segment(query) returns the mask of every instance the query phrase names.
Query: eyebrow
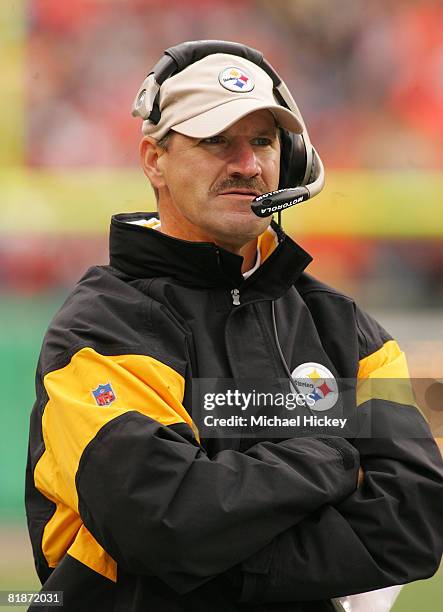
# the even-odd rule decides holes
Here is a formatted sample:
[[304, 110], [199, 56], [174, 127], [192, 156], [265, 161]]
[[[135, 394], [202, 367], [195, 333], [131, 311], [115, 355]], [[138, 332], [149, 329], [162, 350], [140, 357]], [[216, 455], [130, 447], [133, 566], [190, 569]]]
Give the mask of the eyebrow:
[[[275, 122], [275, 125], [267, 127], [259, 128], [255, 130], [250, 134], [250, 138], [263, 137], [278, 138], [279, 132], [279, 127]], [[217, 134], [217, 136], [222, 136], [226, 134], [231, 129], [230, 127], [225, 130]]]
[[278, 126], [277, 125], [270, 127], [266, 127], [262, 129], [259, 129], [255, 130], [251, 133], [251, 137], [265, 136], [268, 137], [277, 137], [278, 133]]
[[265, 127], [263, 129], [257, 130], [256, 135], [257, 136], [271, 136], [275, 137], [278, 136], [279, 131], [279, 127], [274, 117], [273, 116], [274, 120], [273, 126]]
[[261, 137], [262, 138], [277, 139], [278, 137], [278, 129], [267, 129], [266, 127], [266, 129], [254, 132], [251, 136], [251, 138], [257, 138]]
[[269, 129], [267, 128], [263, 130], [257, 131], [256, 134], [258, 136], [277, 136], [278, 132], [277, 127], [276, 125], [274, 129]]

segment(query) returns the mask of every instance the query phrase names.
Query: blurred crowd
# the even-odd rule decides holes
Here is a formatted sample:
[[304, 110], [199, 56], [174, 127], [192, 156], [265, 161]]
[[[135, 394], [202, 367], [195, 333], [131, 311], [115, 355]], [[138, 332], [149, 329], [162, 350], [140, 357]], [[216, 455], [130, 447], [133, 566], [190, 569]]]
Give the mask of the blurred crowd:
[[[443, 0], [222, 0], [27, 0], [26, 22], [26, 163], [34, 168], [111, 167], [138, 167], [139, 121], [130, 116], [132, 102], [142, 80], [166, 48], [186, 40], [215, 38], [237, 41], [260, 49], [287, 83], [301, 109], [313, 141], [328, 169], [371, 170], [442, 170], [443, 159]], [[443, 299], [443, 248], [439, 240], [351, 240], [333, 236], [313, 237], [301, 244], [314, 254], [313, 273], [362, 300], [365, 304], [438, 307]], [[66, 227], [67, 235], [21, 237], [0, 235], [0, 290], [34, 294], [50, 289], [66, 291], [91, 263], [107, 263], [106, 236], [74, 236]]]
[[285, 79], [301, 108], [313, 141], [329, 168], [437, 169], [443, 166], [443, 6], [441, 0], [295, 0], [168, 0], [46, 0], [31, 0], [28, 27], [28, 161], [34, 165], [61, 166], [83, 165], [126, 166], [136, 164], [138, 131], [129, 110], [139, 85], [165, 48], [185, 40], [215, 38], [238, 41], [260, 49]]

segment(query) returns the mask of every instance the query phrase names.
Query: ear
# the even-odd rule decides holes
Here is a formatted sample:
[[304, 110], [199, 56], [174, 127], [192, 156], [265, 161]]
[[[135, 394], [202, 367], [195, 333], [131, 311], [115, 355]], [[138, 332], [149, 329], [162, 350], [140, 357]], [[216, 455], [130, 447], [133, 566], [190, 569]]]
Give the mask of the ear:
[[141, 141], [139, 149], [140, 151], [141, 165], [145, 174], [148, 178], [154, 188], [158, 189], [164, 186], [164, 180], [160, 165], [158, 162], [160, 157], [165, 153], [164, 149], [158, 147], [156, 140], [146, 135]]

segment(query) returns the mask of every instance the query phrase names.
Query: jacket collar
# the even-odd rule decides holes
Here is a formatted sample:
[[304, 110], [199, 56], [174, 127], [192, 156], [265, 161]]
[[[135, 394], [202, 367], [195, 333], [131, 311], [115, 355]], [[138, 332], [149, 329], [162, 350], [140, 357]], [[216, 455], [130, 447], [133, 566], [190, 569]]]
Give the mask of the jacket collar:
[[264, 294], [279, 295], [298, 278], [307, 265], [312, 261], [311, 256], [287, 236], [277, 224], [272, 221], [272, 228], [277, 235], [278, 245], [262, 264], [248, 279], [244, 280], [241, 270], [243, 258], [211, 243], [185, 241], [163, 234], [159, 231], [131, 223], [135, 221], [157, 217], [156, 213], [126, 213], [113, 216], [111, 220], [110, 243], [110, 265], [135, 278], [145, 278], [162, 277], [174, 278], [178, 283], [188, 286], [207, 288], [222, 287], [232, 289], [242, 287], [247, 288], [250, 299], [256, 294], [263, 299]]

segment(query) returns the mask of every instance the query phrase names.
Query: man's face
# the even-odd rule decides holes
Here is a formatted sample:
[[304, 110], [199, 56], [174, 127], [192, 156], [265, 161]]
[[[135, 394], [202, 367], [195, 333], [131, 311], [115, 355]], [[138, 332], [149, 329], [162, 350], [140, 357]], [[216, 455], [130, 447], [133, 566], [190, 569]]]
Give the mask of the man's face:
[[168, 142], [167, 150], [161, 152], [157, 163], [162, 177], [156, 186], [159, 190], [159, 208], [162, 225], [167, 233], [183, 239], [214, 242], [223, 246], [229, 245], [239, 248], [256, 238], [270, 224], [270, 218], [259, 218], [251, 211], [250, 202], [258, 195], [276, 189], [279, 181], [280, 147], [277, 128], [272, 114], [265, 109], [249, 114], [218, 135], [204, 139], [191, 138], [174, 132]]

